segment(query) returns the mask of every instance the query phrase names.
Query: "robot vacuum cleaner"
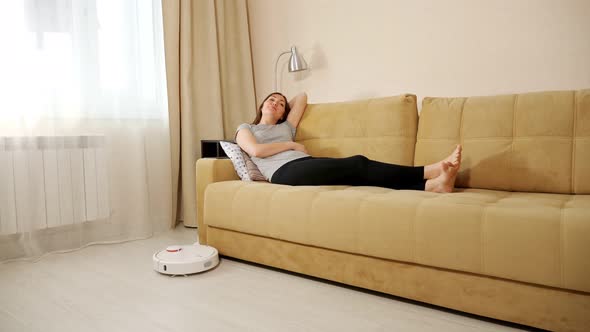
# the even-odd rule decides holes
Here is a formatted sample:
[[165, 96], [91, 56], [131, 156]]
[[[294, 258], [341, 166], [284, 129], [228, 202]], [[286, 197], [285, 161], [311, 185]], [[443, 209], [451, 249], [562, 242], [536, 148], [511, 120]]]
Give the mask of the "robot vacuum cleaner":
[[156, 271], [163, 274], [172, 275], [187, 275], [206, 271], [215, 267], [219, 262], [218, 251], [214, 248], [209, 246], [196, 243], [192, 245], [173, 245], [168, 247], [164, 250], [154, 253], [153, 258], [153, 266]]

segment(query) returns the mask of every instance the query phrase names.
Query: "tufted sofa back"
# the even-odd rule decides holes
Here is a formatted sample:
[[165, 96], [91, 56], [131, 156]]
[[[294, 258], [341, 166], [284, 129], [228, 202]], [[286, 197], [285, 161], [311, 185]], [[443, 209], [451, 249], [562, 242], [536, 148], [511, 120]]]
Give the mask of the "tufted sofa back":
[[413, 165], [418, 117], [416, 95], [405, 94], [398, 96], [357, 101], [316, 104], [309, 104], [299, 125], [295, 140], [305, 145], [310, 154], [317, 157], [344, 157], [361, 154], [375, 160], [404, 165]]
[[438, 161], [450, 153], [459, 142], [464, 146], [463, 162], [457, 181], [458, 187], [464, 187], [531, 192], [590, 194], [590, 90], [556, 91], [482, 97], [456, 98], [425, 98], [420, 116], [414, 162], [416, 166]]

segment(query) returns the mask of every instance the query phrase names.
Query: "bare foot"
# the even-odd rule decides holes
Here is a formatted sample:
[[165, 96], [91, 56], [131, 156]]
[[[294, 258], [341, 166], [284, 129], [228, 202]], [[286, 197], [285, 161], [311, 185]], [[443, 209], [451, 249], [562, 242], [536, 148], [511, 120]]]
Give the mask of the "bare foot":
[[442, 172], [437, 178], [428, 180], [426, 183], [425, 191], [435, 192], [440, 193], [449, 193], [453, 192], [454, 187], [457, 174], [459, 169], [459, 165], [455, 166], [450, 162], [446, 161], [442, 161], [441, 164]]
[[450, 163], [453, 167], [457, 167], [458, 170], [461, 164], [462, 156], [462, 147], [459, 143], [455, 149], [448, 157], [437, 163], [425, 166], [424, 171], [424, 179], [435, 179], [440, 176], [443, 172], [443, 164], [446, 162]]
[[443, 161], [449, 162], [454, 166], [460, 165], [461, 161], [462, 147], [460, 144], [458, 144], [453, 152], [445, 159]]

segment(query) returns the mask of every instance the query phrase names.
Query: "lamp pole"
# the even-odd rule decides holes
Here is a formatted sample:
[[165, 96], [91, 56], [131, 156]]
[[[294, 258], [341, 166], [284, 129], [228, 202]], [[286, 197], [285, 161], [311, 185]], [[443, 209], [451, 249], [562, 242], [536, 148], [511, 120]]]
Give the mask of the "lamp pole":
[[291, 53], [290, 51], [287, 51], [280, 53], [278, 57], [277, 57], [275, 62], [274, 77], [275, 78], [274, 83], [274, 90], [275, 92], [278, 91], [278, 86], [277, 79], [278, 81], [277, 74], [278, 62], [281, 56], [287, 54]]

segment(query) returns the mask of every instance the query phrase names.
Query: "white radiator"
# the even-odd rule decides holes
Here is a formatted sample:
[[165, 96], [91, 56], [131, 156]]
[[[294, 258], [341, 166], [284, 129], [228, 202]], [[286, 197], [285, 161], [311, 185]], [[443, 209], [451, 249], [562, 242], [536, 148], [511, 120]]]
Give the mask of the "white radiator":
[[35, 137], [0, 137], [0, 235], [12, 234], [96, 220], [106, 219], [110, 215], [108, 165], [105, 150], [105, 139], [101, 136], [37, 136]]

